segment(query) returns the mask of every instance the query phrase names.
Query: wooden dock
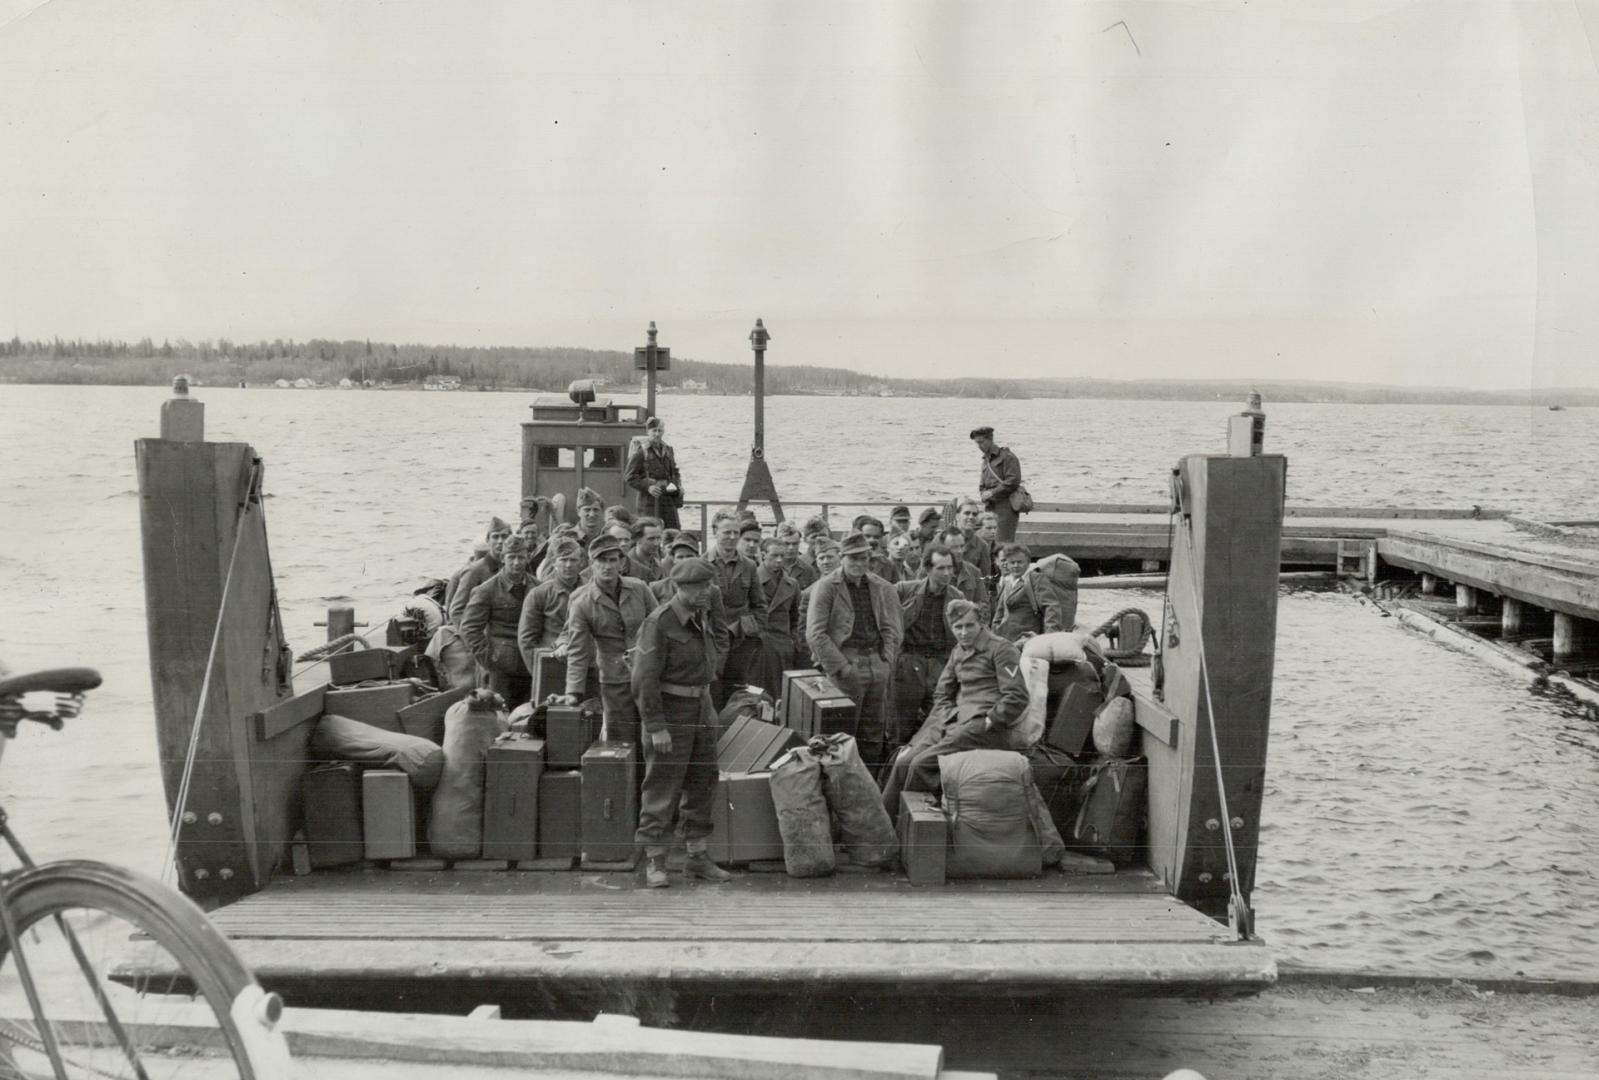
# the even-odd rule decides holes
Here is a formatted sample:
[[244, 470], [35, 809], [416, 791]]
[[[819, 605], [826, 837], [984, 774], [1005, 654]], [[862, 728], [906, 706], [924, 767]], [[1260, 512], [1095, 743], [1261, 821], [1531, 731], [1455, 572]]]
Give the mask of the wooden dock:
[[1167, 895], [1147, 871], [1069, 878], [1056, 871], [1034, 881], [953, 883], [927, 888], [911, 886], [901, 875], [873, 872], [801, 881], [779, 873], [742, 873], [725, 887], [676, 880], [667, 891], [645, 891], [639, 874], [505, 871], [400, 872], [373, 868], [282, 879], [212, 915], [262, 982], [297, 1003], [347, 1002], [395, 993], [512, 1004], [527, 998], [587, 1003], [597, 1008], [656, 990], [724, 995], [806, 991], [901, 998], [960, 993], [1043, 996], [1086, 989], [1209, 995], [1258, 992], [1275, 980], [1275, 964], [1264, 945], [1235, 942], [1226, 927]]

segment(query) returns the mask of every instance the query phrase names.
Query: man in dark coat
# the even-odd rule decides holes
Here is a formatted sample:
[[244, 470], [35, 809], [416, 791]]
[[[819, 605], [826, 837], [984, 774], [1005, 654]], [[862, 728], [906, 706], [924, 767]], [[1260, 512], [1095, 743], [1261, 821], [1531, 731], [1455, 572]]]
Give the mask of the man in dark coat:
[[995, 445], [993, 427], [984, 426], [973, 429], [970, 435], [982, 456], [978, 496], [985, 508], [994, 513], [998, 520], [998, 538], [1001, 543], [1014, 541], [1019, 515], [1011, 504], [1011, 497], [1021, 488], [1023, 480], [1019, 460], [1009, 448]]
[[714, 703], [720, 710], [733, 686], [750, 683], [757, 665], [763, 617], [763, 602], [759, 586], [757, 565], [739, 552], [738, 546], [741, 524], [736, 514], [724, 509], [713, 518], [715, 543], [705, 560], [715, 573], [723, 605], [729, 642], [722, 678], [713, 692]]
[[757, 684], [776, 697], [782, 690], [782, 673], [794, 666], [801, 621], [798, 605], [799, 587], [783, 568], [784, 542], [775, 538], [762, 541], [761, 560], [758, 575], [764, 601], [764, 618], [761, 633], [762, 648], [758, 671]]
[[666, 426], [659, 417], [651, 417], [646, 423], [646, 439], [632, 449], [626, 466], [625, 483], [636, 492], [639, 513], [659, 518], [666, 528], [677, 529], [680, 525], [678, 510], [683, 500], [682, 483], [674, 449], [664, 441]]
[[955, 643], [945, 608], [951, 600], [966, 599], [953, 584], [954, 557], [947, 549], [934, 545], [923, 556], [924, 577], [897, 583], [896, 590], [901, 606], [905, 637], [895, 669], [894, 704], [888, 736], [889, 746], [896, 746], [908, 742], [930, 712], [937, 683]]
[[463, 610], [460, 632], [478, 665], [479, 685], [499, 693], [509, 704], [518, 705], [531, 698], [531, 675], [518, 647], [518, 624], [528, 591], [526, 570], [529, 554], [525, 543], [518, 535], [510, 535], [502, 545], [503, 565], [495, 575], [473, 589]]
[[983, 621], [986, 626], [991, 613], [990, 599], [986, 573], [965, 558], [968, 542], [964, 531], [957, 526], [951, 526], [943, 530], [939, 541], [954, 557], [956, 567], [953, 584], [965, 598], [977, 604]]
[[650, 584], [661, 579], [666, 571], [662, 564], [662, 523], [657, 519], [648, 516], [637, 518], [630, 529], [630, 542], [624, 574]]

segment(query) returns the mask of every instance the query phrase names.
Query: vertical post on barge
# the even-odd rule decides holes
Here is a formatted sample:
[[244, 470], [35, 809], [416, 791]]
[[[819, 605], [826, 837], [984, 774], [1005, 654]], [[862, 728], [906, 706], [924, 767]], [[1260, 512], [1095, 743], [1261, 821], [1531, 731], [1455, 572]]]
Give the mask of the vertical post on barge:
[[754, 439], [751, 452], [751, 458], [739, 499], [738, 509], [742, 511], [751, 501], [765, 501], [771, 506], [776, 522], [784, 521], [784, 513], [764, 453], [764, 353], [771, 336], [764, 326], [762, 319], [758, 318], [749, 338], [754, 352]]
[[656, 413], [657, 371], [670, 370], [670, 348], [657, 345], [657, 330], [655, 322], [651, 320], [647, 329], [648, 343], [644, 346], [635, 347], [635, 369], [645, 371], [646, 395], [646, 416], [653, 417]]

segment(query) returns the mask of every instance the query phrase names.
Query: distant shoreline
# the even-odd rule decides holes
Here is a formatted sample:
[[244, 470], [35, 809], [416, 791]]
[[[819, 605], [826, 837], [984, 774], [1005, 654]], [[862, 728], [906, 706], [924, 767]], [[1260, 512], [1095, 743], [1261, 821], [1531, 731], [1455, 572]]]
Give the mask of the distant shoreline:
[[[1599, 392], [1560, 391], [1556, 397], [1518, 398], [1486, 392], [1464, 392], [1461, 397], [1437, 396], [1411, 397], [1398, 393], [1391, 397], [1333, 398], [1286, 394], [1266, 394], [1266, 404], [1301, 404], [1351, 406], [1408, 406], [1449, 405], [1547, 409], [1558, 405], [1554, 411], [1599, 407]], [[993, 396], [973, 393], [896, 392], [888, 394], [794, 390], [766, 392], [768, 399], [789, 397], [894, 400], [936, 400], [941, 399], [1038, 401], [1063, 400], [1236, 403], [1242, 406], [1244, 394], [1230, 385], [1224, 392], [1175, 396], [1168, 393], [1090, 392]], [[301, 391], [443, 393], [506, 393], [565, 396], [565, 389], [510, 386], [464, 386], [449, 388], [433, 388], [410, 383], [342, 387], [335, 384], [279, 387], [273, 383], [207, 383], [202, 380], [193, 384], [197, 390], [220, 388], [286, 392]], [[135, 382], [106, 382], [67, 378], [19, 380], [0, 375], [0, 385], [41, 385], [134, 387], [165, 386], [166, 380]], [[657, 391], [660, 398], [668, 400], [680, 397], [750, 397], [750, 392], [666, 389]], [[599, 394], [621, 398], [642, 398], [645, 392], [640, 386], [602, 387]]]

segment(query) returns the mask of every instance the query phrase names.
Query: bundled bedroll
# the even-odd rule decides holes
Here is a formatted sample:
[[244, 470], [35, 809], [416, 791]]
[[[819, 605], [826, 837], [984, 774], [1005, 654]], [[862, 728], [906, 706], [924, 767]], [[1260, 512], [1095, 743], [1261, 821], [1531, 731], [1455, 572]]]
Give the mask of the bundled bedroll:
[[1032, 781], [1027, 759], [1017, 752], [1001, 750], [972, 750], [939, 758], [944, 807], [949, 823], [948, 878], [1021, 878], [1038, 876], [1046, 863], [1058, 862], [1064, 846]]

